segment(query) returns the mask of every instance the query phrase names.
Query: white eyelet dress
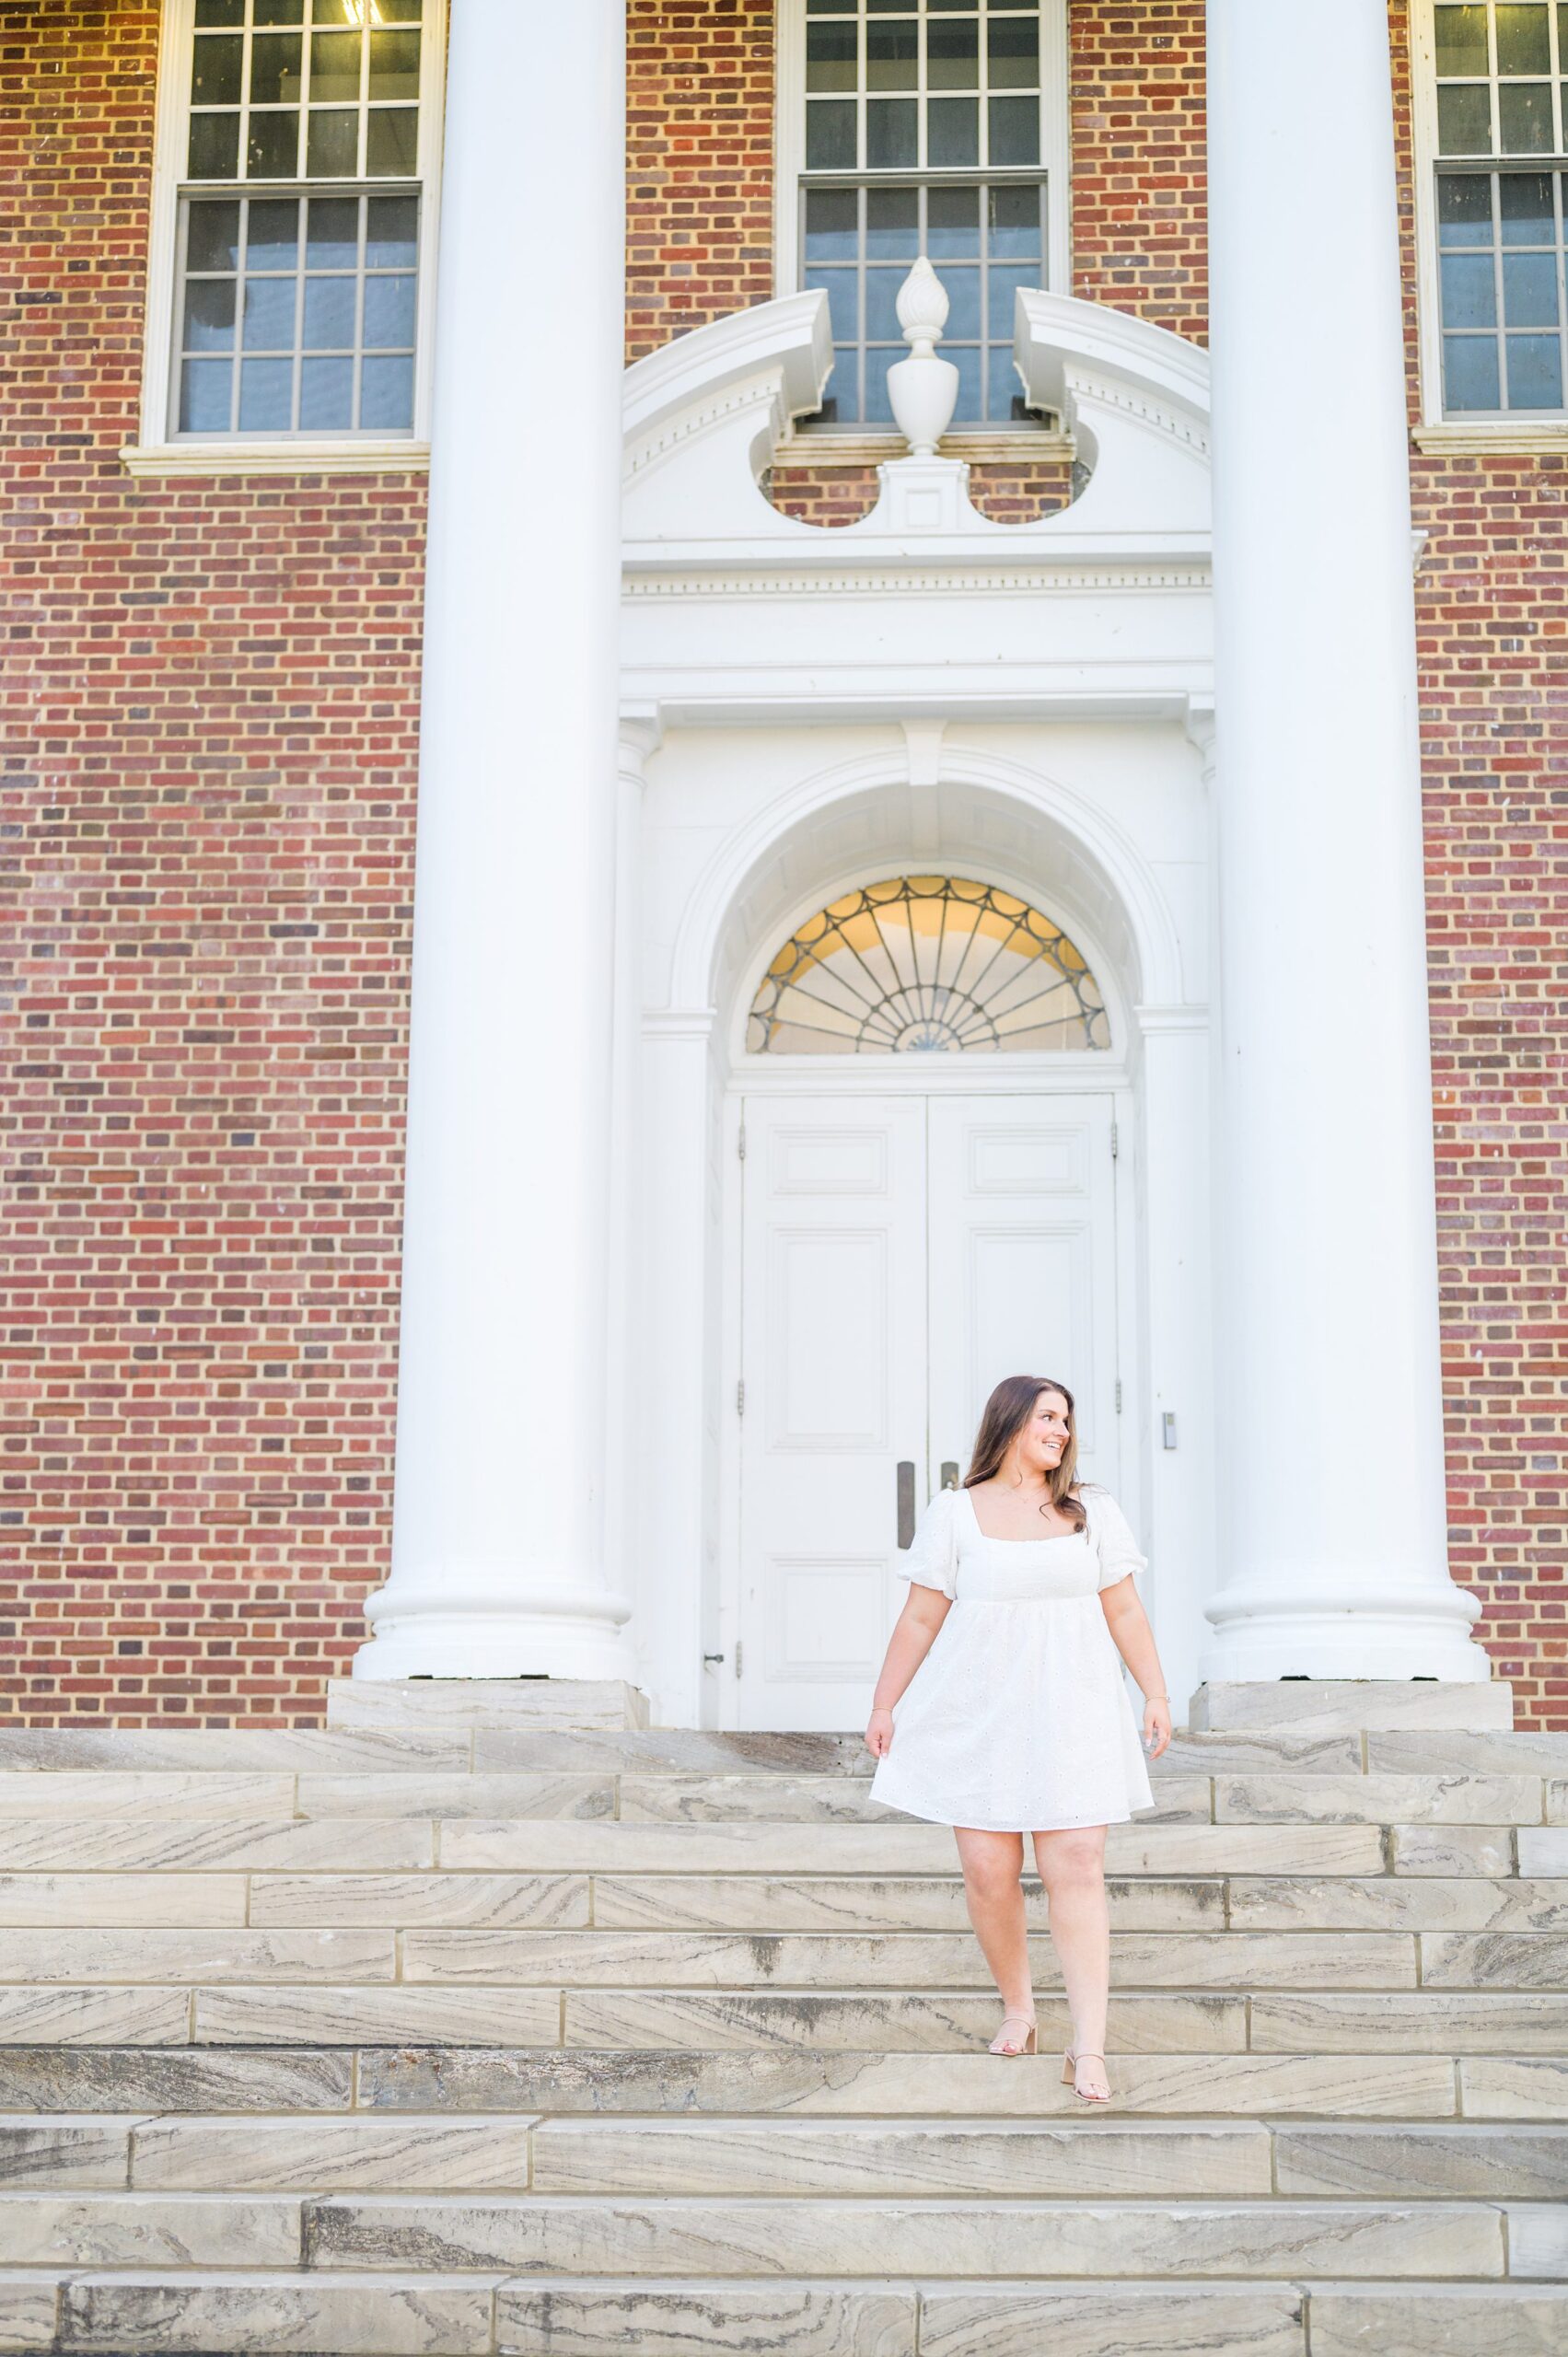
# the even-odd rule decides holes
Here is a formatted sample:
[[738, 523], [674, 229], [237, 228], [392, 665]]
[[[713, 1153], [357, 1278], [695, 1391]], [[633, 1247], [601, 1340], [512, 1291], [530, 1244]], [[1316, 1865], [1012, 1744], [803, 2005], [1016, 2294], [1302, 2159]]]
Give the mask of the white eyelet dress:
[[1147, 1563], [1110, 1493], [1086, 1482], [1078, 1491], [1087, 1515], [1087, 1531], [1036, 1540], [997, 1540], [982, 1534], [968, 1491], [942, 1489], [932, 1498], [899, 1568], [902, 1575], [952, 1597], [954, 1603], [894, 1713], [894, 1736], [870, 1782], [870, 1799], [919, 1818], [959, 1827], [1023, 1832], [1118, 1823], [1155, 1805], [1144, 1754], [1099, 1593]]

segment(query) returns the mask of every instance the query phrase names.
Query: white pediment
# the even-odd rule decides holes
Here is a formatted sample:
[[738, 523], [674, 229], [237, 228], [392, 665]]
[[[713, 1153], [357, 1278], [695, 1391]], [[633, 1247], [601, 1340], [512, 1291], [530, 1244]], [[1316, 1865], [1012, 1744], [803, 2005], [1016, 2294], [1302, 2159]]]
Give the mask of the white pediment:
[[998, 525], [971, 506], [959, 461], [898, 459], [880, 468], [881, 493], [874, 510], [851, 527], [828, 529], [778, 513], [759, 485], [792, 421], [819, 407], [832, 363], [825, 296], [808, 291], [731, 315], [666, 346], [626, 370], [623, 528], [629, 567], [798, 564], [848, 568], [889, 563], [1091, 563], [1207, 559], [1209, 532], [1208, 356], [1199, 346], [1107, 307], [1037, 291], [1019, 291], [1016, 310], [1015, 363], [1031, 405], [1054, 409], [1075, 439], [1081, 491], [1069, 507], [1025, 525]]

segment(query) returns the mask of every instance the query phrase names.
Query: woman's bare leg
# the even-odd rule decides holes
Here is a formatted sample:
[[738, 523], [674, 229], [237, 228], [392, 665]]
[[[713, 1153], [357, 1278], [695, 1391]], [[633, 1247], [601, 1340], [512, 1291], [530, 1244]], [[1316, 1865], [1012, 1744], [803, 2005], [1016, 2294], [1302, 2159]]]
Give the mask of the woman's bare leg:
[[1005, 2013], [1034, 2018], [1034, 2004], [1021, 1880], [1023, 1841], [1021, 1834], [955, 1827], [955, 1834], [963, 1873], [968, 1912], [986, 1961], [996, 1982]]
[[[1104, 1871], [1105, 1827], [1038, 1831], [1033, 1836], [1037, 1865], [1048, 1897], [1050, 1932], [1062, 1966], [1066, 1998], [1074, 2023], [1074, 2050], [1098, 2059], [1105, 2048], [1109, 1968], [1109, 1925]], [[1080, 2093], [1103, 2096], [1109, 2091], [1104, 2061], [1086, 2060], [1076, 2077]]]

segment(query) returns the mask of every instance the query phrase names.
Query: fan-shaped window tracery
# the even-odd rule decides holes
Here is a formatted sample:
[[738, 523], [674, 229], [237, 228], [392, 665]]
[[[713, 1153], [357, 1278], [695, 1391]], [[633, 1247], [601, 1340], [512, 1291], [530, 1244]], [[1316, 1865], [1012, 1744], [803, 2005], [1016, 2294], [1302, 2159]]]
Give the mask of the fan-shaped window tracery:
[[912, 876], [886, 879], [847, 893], [801, 924], [776, 953], [754, 998], [748, 1024], [748, 1051], [777, 1054], [1057, 1051], [1109, 1048], [1109, 1021], [1097, 980], [1077, 947], [1053, 923], [1016, 895], [971, 879], [949, 876]]

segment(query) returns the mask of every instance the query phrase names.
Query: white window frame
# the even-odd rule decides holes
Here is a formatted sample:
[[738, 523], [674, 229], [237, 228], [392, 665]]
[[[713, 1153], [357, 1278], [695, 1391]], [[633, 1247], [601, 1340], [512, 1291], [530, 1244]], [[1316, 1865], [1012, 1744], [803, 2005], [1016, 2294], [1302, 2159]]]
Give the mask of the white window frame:
[[[777, 0], [775, 21], [775, 105], [774, 292], [778, 296], [798, 291], [801, 283], [800, 190], [806, 154], [806, 51], [807, 0]], [[1072, 292], [1070, 57], [1066, 0], [1039, 0], [1041, 46], [1040, 154], [1040, 176], [1047, 181], [1046, 270], [1051, 292]], [[987, 439], [1040, 429], [994, 423], [955, 427], [954, 438], [982, 436]], [[830, 430], [843, 439], [875, 436], [880, 429], [862, 426]], [[921, 179], [924, 175], [900, 172], [885, 175], [889, 180]], [[973, 177], [983, 180], [985, 173], [977, 167]]]
[[1441, 292], [1434, 180], [1438, 157], [1437, 86], [1435, 68], [1435, 0], [1413, 0], [1410, 17], [1413, 199], [1417, 272], [1417, 318], [1420, 422], [1412, 435], [1419, 448], [1458, 453], [1568, 447], [1568, 411], [1522, 412], [1502, 416], [1444, 416]]
[[[163, 0], [157, 71], [157, 105], [138, 441], [121, 449], [122, 459], [132, 474], [361, 473], [422, 470], [428, 465], [446, 40], [447, 0], [424, 0], [418, 177], [421, 189], [419, 284], [416, 309], [413, 427], [409, 435], [289, 434], [180, 436], [169, 426], [175, 385], [174, 331], [178, 296], [179, 192], [185, 180], [195, 0]], [[267, 193], [269, 182], [234, 182], [237, 195]]]

